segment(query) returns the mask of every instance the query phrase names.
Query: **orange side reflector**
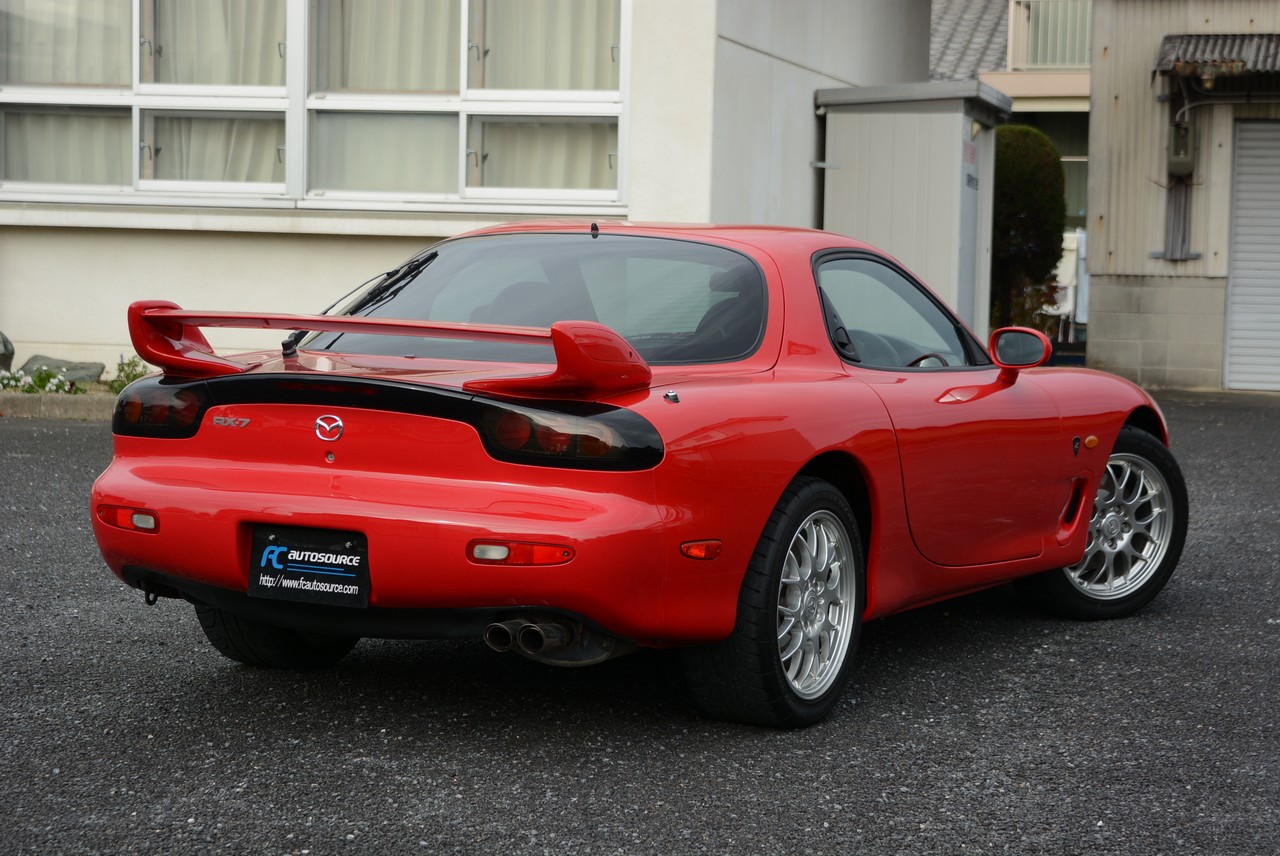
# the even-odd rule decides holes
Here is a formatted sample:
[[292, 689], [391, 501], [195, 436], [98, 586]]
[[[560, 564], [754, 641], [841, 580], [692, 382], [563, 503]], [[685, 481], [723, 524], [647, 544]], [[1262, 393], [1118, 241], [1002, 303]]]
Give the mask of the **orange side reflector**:
[[686, 542], [680, 546], [680, 552], [688, 558], [698, 560], [712, 560], [718, 557], [723, 543], [717, 540], [698, 541]]

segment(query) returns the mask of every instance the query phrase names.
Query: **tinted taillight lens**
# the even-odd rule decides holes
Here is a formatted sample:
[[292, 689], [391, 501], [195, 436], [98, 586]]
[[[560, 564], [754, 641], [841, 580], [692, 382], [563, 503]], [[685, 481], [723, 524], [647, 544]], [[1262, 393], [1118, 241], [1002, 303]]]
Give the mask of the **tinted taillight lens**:
[[208, 404], [203, 383], [185, 384], [165, 384], [158, 378], [145, 378], [130, 385], [121, 393], [117, 401], [112, 423], [113, 432], [120, 435], [177, 438], [193, 436], [198, 428], [201, 415]]
[[662, 459], [663, 447], [656, 429], [639, 415], [627, 410], [596, 405], [566, 406], [562, 409], [536, 408], [512, 404], [478, 403], [480, 407], [479, 429], [486, 448], [493, 457], [504, 461], [554, 467], [611, 470], [639, 470], [654, 466]]

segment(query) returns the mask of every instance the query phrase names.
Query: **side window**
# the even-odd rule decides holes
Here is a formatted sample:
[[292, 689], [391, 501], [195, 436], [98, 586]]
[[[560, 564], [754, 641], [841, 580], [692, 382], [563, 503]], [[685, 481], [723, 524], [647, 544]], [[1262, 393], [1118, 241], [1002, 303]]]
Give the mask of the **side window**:
[[821, 263], [817, 272], [817, 280], [831, 340], [844, 359], [870, 367], [921, 368], [953, 367], [972, 364], [960, 333], [951, 317], [911, 280], [884, 264], [867, 258], [838, 258]]

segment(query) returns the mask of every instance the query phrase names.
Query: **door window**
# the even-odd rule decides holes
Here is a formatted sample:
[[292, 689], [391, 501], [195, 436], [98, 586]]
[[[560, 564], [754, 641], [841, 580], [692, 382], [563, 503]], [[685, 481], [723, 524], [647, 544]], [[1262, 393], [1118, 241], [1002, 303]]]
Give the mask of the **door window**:
[[892, 267], [865, 257], [835, 258], [819, 263], [817, 281], [831, 341], [843, 359], [868, 367], [883, 368], [939, 368], [974, 365], [977, 360], [976, 353], [962, 327], [922, 288]]

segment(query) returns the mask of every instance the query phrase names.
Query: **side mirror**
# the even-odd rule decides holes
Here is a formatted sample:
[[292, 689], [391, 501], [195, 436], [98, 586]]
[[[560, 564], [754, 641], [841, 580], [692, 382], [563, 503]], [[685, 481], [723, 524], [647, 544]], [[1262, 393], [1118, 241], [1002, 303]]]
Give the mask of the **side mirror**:
[[1033, 329], [1017, 327], [999, 328], [992, 333], [989, 344], [989, 351], [993, 361], [1000, 369], [999, 381], [1008, 384], [1013, 383], [1020, 370], [1045, 364], [1052, 356], [1052, 343], [1045, 335]]

